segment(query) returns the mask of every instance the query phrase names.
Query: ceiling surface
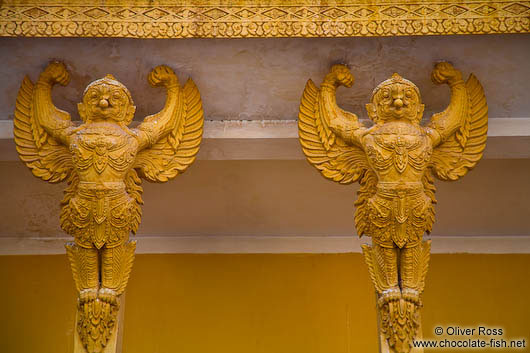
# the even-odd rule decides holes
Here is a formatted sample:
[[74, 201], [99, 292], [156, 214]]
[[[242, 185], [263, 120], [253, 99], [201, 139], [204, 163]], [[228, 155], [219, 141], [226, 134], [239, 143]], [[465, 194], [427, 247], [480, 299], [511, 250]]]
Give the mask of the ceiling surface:
[[50, 59], [64, 60], [73, 76], [69, 87], [56, 87], [54, 93], [55, 104], [77, 116], [76, 103], [80, 101], [84, 89], [91, 81], [112, 73], [129, 88], [137, 106], [136, 119], [140, 119], [161, 109], [166, 95], [162, 89], [148, 87], [146, 76], [155, 65], [166, 64], [175, 70], [182, 83], [190, 76], [197, 84], [202, 96], [206, 119], [220, 120], [225, 119], [257, 120], [266, 119], [295, 119], [304, 85], [310, 77], [319, 84], [333, 63], [347, 63], [357, 80], [352, 89], [339, 89], [338, 102], [344, 108], [366, 118], [364, 107], [376, 85], [396, 71], [419, 86], [426, 108], [426, 116], [444, 109], [449, 100], [449, 88], [432, 85], [430, 78], [430, 72], [434, 63], [441, 60], [451, 61], [467, 75], [473, 71], [483, 84], [488, 101], [490, 118], [527, 117], [530, 110], [530, 96], [528, 92], [530, 35], [476, 35], [471, 36], [319, 39], [315, 38], [271, 39], [191, 39], [163, 40], [60, 38], [0, 38], [0, 76], [0, 119], [12, 119], [17, 90], [24, 76], [28, 74], [34, 81]]

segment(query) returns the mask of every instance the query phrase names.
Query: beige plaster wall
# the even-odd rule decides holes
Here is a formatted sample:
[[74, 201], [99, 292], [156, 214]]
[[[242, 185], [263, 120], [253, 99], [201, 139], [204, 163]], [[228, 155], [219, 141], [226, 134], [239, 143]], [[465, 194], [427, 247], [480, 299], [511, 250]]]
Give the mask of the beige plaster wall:
[[72, 73], [72, 81], [68, 88], [59, 87], [54, 94], [57, 106], [77, 114], [75, 103], [80, 101], [83, 90], [88, 83], [111, 72], [130, 89], [138, 107], [137, 118], [141, 118], [158, 110], [163, 104], [164, 90], [150, 88], [146, 81], [147, 73], [156, 65], [167, 64], [174, 68], [183, 82], [189, 75], [195, 80], [202, 94], [206, 117], [210, 119], [292, 119], [296, 117], [301, 94], [308, 77], [320, 82], [331, 64], [341, 62], [349, 65], [357, 78], [357, 83], [351, 90], [341, 89], [338, 100], [344, 107], [365, 117], [364, 107], [374, 87], [396, 71], [415, 82], [421, 90], [428, 112], [444, 110], [449, 98], [447, 87], [435, 87], [430, 81], [430, 73], [433, 63], [440, 60], [450, 60], [467, 74], [474, 72], [484, 85], [490, 109], [490, 117], [528, 117], [530, 102], [528, 90], [530, 43], [530, 35], [478, 36], [314, 39], [260, 39], [210, 40], [206, 39], [168, 40], [57, 38], [0, 38], [0, 119], [12, 118], [17, 90], [24, 75], [29, 74], [33, 81], [51, 58], [65, 60]]
[[[305, 161], [197, 161], [185, 174], [166, 184], [144, 183], [144, 197], [143, 218], [138, 235], [344, 235], [355, 234], [353, 222], [353, 202], [356, 197], [357, 185], [343, 186], [325, 179]], [[477, 168], [460, 181], [451, 183], [437, 181], [437, 220], [433, 235], [530, 235], [530, 206], [528, 202], [530, 198], [530, 160], [482, 160]], [[59, 204], [65, 184], [51, 185], [36, 178], [19, 162], [0, 162], [0, 191], [2, 198], [0, 205], [0, 237], [42, 237], [65, 236], [59, 227]]]

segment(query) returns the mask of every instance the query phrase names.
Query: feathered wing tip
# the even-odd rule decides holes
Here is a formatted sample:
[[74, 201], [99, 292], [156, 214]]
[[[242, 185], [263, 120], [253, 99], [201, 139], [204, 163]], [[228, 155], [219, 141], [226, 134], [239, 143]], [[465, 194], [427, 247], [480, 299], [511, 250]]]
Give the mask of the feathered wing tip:
[[34, 111], [34, 86], [30, 79], [26, 76], [22, 83], [17, 97], [14, 118], [14, 137], [16, 148], [20, 158], [35, 176], [52, 183], [60, 182], [68, 178], [74, 169], [70, 153], [66, 147], [60, 144], [47, 134], [43, 127], [39, 124]]
[[79, 178], [77, 173], [71, 173], [67, 180], [68, 186], [64, 191], [64, 196], [61, 202], [62, 207], [60, 217], [60, 225], [62, 230], [71, 235], [74, 234], [76, 227], [71, 221], [70, 215], [72, 211], [69, 206], [70, 201], [75, 195], [79, 182]]
[[367, 169], [366, 171], [360, 180], [360, 188], [358, 192], [357, 191], [358, 197], [354, 204], [356, 208], [354, 218], [355, 223], [358, 235], [360, 237], [364, 235], [369, 235], [370, 224], [368, 204], [369, 199], [376, 193], [377, 177], [371, 169]]
[[126, 175], [125, 180], [126, 190], [129, 196], [133, 198], [135, 201], [133, 205], [131, 222], [130, 227], [132, 233], [136, 234], [141, 221], [142, 212], [141, 205], [143, 205], [142, 192], [143, 194], [142, 182], [135, 169], [131, 169]]
[[483, 88], [477, 78], [472, 73], [466, 83], [466, 89], [469, 102], [469, 108], [458, 131], [445, 142], [434, 149], [431, 160], [430, 166], [435, 176], [441, 180], [452, 181], [457, 180], [466, 174], [469, 170], [473, 169], [482, 157], [486, 145], [488, 126], [488, 108], [486, 99]]
[[175, 129], [169, 133], [169, 135], [161, 139], [151, 147], [140, 152], [137, 156], [134, 167], [142, 178], [152, 182], [165, 182], [184, 172], [194, 161], [199, 150], [203, 132], [204, 116], [200, 94], [198, 88], [190, 78], [182, 89], [184, 102], [183, 107], [183, 122], [177, 125]]
[[424, 215], [426, 219], [425, 224], [425, 233], [430, 234], [435, 221], [435, 204], [438, 202], [435, 196], [436, 188], [434, 184], [434, 178], [430, 169], [426, 169], [423, 175], [422, 180], [425, 195], [431, 199], [431, 203], [425, 211]]
[[369, 168], [367, 159], [365, 153], [360, 147], [348, 145], [331, 131], [325, 118], [321, 112], [319, 90], [310, 79], [307, 83], [301, 99], [298, 123], [299, 141], [303, 151], [309, 163], [313, 165], [324, 177], [333, 181], [343, 184], [349, 184], [360, 180]]
[[431, 240], [426, 240], [428, 241], [423, 241], [421, 245], [422, 246], [421, 259], [421, 266], [419, 266], [419, 270], [420, 272], [418, 277], [419, 279], [418, 291], [420, 294], [424, 291], [425, 285], [426, 276], [428, 271], [430, 257], [431, 245]]

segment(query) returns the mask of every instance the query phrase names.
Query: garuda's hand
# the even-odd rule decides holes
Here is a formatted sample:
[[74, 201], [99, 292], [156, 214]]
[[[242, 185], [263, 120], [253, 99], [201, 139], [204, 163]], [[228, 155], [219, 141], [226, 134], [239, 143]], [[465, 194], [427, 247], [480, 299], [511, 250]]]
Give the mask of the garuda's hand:
[[161, 65], [156, 67], [149, 73], [148, 78], [148, 82], [153, 86], [173, 87], [178, 86], [179, 82], [177, 77], [171, 68], [165, 65]]
[[431, 78], [434, 84], [442, 84], [446, 83], [451, 84], [462, 80], [462, 76], [461, 72], [453, 67], [453, 65], [447, 62], [440, 62], [435, 65], [434, 69], [431, 74]]
[[43, 81], [52, 85], [58, 83], [64, 86], [68, 84], [70, 80], [70, 76], [66, 68], [65, 64], [60, 62], [52, 61], [48, 65], [45, 69], [40, 75], [39, 79]]
[[352, 74], [348, 68], [344, 64], [333, 65], [330, 71], [326, 76], [324, 82], [332, 84], [337, 87], [342, 85], [348, 88], [352, 86], [354, 82], [354, 78]]

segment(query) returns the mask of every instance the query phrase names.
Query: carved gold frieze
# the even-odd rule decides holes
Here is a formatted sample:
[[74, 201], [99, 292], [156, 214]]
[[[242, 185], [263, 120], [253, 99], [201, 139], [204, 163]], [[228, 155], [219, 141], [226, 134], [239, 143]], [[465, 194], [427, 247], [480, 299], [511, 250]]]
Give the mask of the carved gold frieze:
[[431, 77], [435, 84], [449, 84], [452, 93], [450, 104], [446, 110], [433, 116], [427, 125], [420, 125], [424, 110], [418, 86], [396, 74], [376, 87], [366, 108], [373, 125], [367, 126], [360, 122], [355, 114], [342, 110], [336, 103], [335, 93], [339, 86], [351, 87], [355, 79], [345, 65], [334, 65], [319, 88], [309, 79], [302, 97], [299, 118], [299, 137], [303, 151], [309, 162], [327, 178], [342, 184], [357, 182], [361, 185], [356, 203], [355, 222], [358, 234], [372, 237], [372, 246], [363, 245], [363, 252], [378, 298], [380, 333], [391, 352], [405, 353], [410, 351], [420, 327], [421, 295], [424, 289], [430, 251], [430, 241], [423, 241], [423, 234], [431, 232], [435, 217], [434, 177], [448, 181], [460, 179], [481, 160], [486, 143], [488, 122], [486, 99], [481, 85], [473, 74], [464, 82], [461, 72], [448, 63], [443, 62], [435, 65]]
[[53, 37], [122, 37], [145, 38], [235, 38], [258, 37], [332, 37], [472, 34], [528, 33], [530, 29], [530, 1], [439, 1], [435, 2], [424, 0], [415, 1], [401, 0], [391, 2], [382, 0], [369, 2], [349, 0], [331, 2], [309, 1], [272, 1], [262, 2], [250, 1], [220, 2], [211, 0], [175, 2], [169, 1], [114, 1], [104, 2], [92, 0], [82, 1], [70, 1], [62, 0], [45, 2], [12, 0], [2, 2], [0, 9], [0, 36]]
[[58, 109], [52, 104], [51, 91], [55, 84], [68, 85], [69, 75], [64, 64], [52, 61], [41, 74], [34, 85], [28, 77], [24, 78], [17, 98], [14, 125], [15, 141], [20, 158], [31, 170], [35, 176], [52, 183], [67, 181], [60, 219], [62, 229], [74, 238], [74, 242], [65, 246], [71, 266], [78, 297], [76, 338], [88, 353], [103, 352], [116, 331], [120, 295], [124, 292], [132, 268], [136, 242], [129, 240], [129, 234], [137, 231], [141, 218], [142, 193], [141, 178], [154, 182], [165, 182], [186, 170], [194, 160], [201, 142], [203, 127], [203, 109], [198, 89], [191, 79], [182, 87], [174, 73], [168, 66], [159, 66], [152, 70], [148, 77], [150, 85], [166, 87], [167, 93], [166, 105], [159, 113], [149, 116], [136, 128], [128, 128], [136, 110], [129, 90], [111, 75], [90, 83], [87, 87], [78, 108], [82, 122], [78, 124], [72, 121], [69, 113]]

